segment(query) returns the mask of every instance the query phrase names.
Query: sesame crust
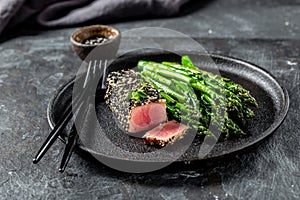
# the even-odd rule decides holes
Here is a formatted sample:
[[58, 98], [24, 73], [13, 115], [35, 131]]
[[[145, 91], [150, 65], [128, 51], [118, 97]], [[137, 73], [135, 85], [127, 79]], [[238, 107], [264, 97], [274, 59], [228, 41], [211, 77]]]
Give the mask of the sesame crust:
[[[157, 90], [153, 86], [147, 82], [133, 70], [123, 70], [111, 72], [108, 76], [106, 81], [107, 87], [106, 93], [104, 97], [106, 103], [117, 119], [122, 128], [126, 131], [128, 131], [129, 125], [130, 115], [133, 108], [151, 103], [152, 102], [165, 102], [165, 100], [161, 98], [161, 96]], [[139, 90], [147, 94], [147, 97], [139, 100], [131, 99], [130, 96], [131, 91], [136, 91], [134, 90]]]

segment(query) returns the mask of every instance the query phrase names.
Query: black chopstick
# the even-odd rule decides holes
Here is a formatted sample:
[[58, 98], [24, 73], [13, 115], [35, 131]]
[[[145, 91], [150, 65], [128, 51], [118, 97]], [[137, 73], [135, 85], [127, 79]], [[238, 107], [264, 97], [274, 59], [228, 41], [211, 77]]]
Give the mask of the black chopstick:
[[88, 96], [87, 100], [83, 102], [78, 112], [71, 130], [67, 138], [66, 143], [66, 144], [62, 158], [59, 169], [59, 172], [63, 173], [68, 163], [76, 145], [78, 141], [79, 137], [75, 124], [79, 124], [78, 127], [81, 127], [80, 123], [82, 123], [84, 122], [87, 115], [89, 103], [90, 103], [90, 96]]
[[67, 139], [65, 148], [64, 152], [59, 169], [59, 172], [63, 173], [68, 163], [76, 145], [79, 137], [78, 133], [76, 132], [75, 123], [74, 123], [70, 132]]
[[[45, 141], [42, 145], [38, 152], [33, 160], [34, 165], [35, 164], [38, 163], [48, 150], [53, 144], [58, 137], [64, 129], [73, 116], [72, 108], [72, 104], [69, 104], [67, 108], [64, 115], [63, 115], [54, 127]], [[77, 102], [75, 104], [74, 109], [76, 109], [79, 105], [80, 99], [82, 98], [82, 95], [80, 95], [81, 98], [78, 98]]]
[[[73, 116], [73, 110], [77, 110], [80, 106], [82, 102], [82, 99], [85, 95], [87, 93], [86, 90], [82, 90], [84, 91], [82, 92], [74, 98], [74, 107], [72, 107], [72, 103], [68, 105], [67, 109], [66, 110], [63, 115], [54, 127], [45, 141], [42, 145], [38, 152], [33, 160], [33, 163], [36, 164], [38, 163], [55, 141], [62, 132], [72, 118]], [[83, 88], [87, 85], [87, 81], [89, 76], [91, 65], [89, 65], [87, 70], [84, 84]]]
[[[79, 137], [77, 130], [76, 132], [75, 124], [84, 122], [87, 115], [89, 105], [90, 105], [91, 96], [89, 95], [88, 94], [87, 98], [80, 107], [74, 122], [74, 124], [71, 131], [68, 136], [66, 143], [66, 147], [65, 147], [64, 151], [59, 170], [60, 173], [64, 172], [67, 165], [78, 141]], [[85, 90], [85, 91], [92, 92], [93, 89], [92, 89], [91, 85], [93, 85], [93, 81], [97, 81], [96, 76], [96, 75], [101, 68], [99, 69], [96, 67], [96, 63], [94, 64], [92, 75], [93, 73], [93, 75], [90, 81], [90, 84], [86, 86], [86, 80], [83, 86]], [[101, 63], [98, 65], [101, 67]], [[83, 111], [83, 114], [81, 114], [81, 111]], [[80, 124], [79, 127], [81, 127]]]

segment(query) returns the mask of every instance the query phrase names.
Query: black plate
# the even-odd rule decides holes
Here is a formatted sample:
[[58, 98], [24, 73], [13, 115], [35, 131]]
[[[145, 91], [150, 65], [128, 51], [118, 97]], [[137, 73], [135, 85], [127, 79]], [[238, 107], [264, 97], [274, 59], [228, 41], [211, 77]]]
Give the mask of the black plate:
[[[213, 149], [206, 157], [202, 158], [198, 157], [199, 146], [196, 139], [194, 142], [183, 156], [176, 161], [192, 161], [219, 158], [246, 150], [258, 143], [274, 132], [284, 119], [287, 113], [289, 105], [289, 98], [286, 90], [280, 86], [273, 76], [266, 71], [255, 65], [238, 59], [217, 55], [210, 55], [211, 59], [216, 63], [222, 76], [230, 78], [233, 81], [240, 84], [250, 91], [253, 96], [257, 99], [260, 108], [254, 108], [255, 118], [250, 120], [245, 130], [250, 133], [247, 137], [223, 141], [216, 144]], [[144, 145], [141, 139], [130, 137], [126, 134], [122, 133], [114, 123], [107, 122], [110, 118], [111, 113], [105, 104], [100, 101], [97, 106], [97, 111], [98, 120], [102, 126], [108, 126], [104, 134], [109, 138], [111, 142], [124, 150], [123, 154], [115, 155], [108, 153], [106, 148], [102, 147], [98, 148], [97, 153], [101, 156], [111, 159], [122, 160], [127, 152], [131, 152], [138, 153], [142, 156], [144, 152], [152, 152], [156, 147]], [[66, 105], [70, 103], [73, 86], [73, 80], [71, 80], [60, 88], [51, 100], [48, 109], [48, 119], [51, 129], [55, 124], [61, 115]], [[110, 71], [125, 68], [130, 68], [135, 67], [138, 60], [142, 59], [156, 61], [180, 61], [180, 56], [168, 53], [147, 53], [142, 53], [124, 56], [117, 60], [113, 65], [109, 67]], [[195, 59], [199, 59], [195, 62], [205, 68], [209, 69], [211, 64], [198, 55]], [[83, 145], [79, 145], [79, 149], [88, 150]], [[63, 141], [66, 139], [61, 137]]]

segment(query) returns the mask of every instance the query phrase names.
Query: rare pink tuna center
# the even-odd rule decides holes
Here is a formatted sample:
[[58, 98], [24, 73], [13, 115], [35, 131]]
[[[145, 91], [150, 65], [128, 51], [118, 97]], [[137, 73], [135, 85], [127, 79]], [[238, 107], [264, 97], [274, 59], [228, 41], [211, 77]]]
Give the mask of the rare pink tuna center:
[[129, 127], [129, 132], [134, 133], [145, 131], [151, 129], [155, 127], [161, 123], [167, 121], [166, 104], [161, 102], [156, 102], [158, 103], [150, 103], [143, 106], [135, 107], [131, 112], [130, 122]]

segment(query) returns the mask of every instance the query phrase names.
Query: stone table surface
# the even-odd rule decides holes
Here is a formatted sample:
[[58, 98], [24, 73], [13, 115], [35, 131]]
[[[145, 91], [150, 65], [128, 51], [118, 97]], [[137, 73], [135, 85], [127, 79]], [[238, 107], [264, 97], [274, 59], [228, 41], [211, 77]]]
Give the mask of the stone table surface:
[[[170, 28], [186, 34], [196, 39], [208, 52], [227, 55], [243, 59], [256, 64], [269, 71], [288, 90], [290, 98], [290, 109], [285, 120], [272, 136], [261, 144], [256, 149], [210, 166], [195, 164], [178, 167], [171, 166], [162, 170], [145, 174], [133, 174], [116, 171], [98, 162], [86, 154], [74, 153], [65, 173], [59, 173], [58, 169], [64, 144], [58, 141], [53, 146], [40, 163], [35, 166], [32, 162], [33, 157], [50, 130], [46, 116], [46, 108], [49, 100], [56, 90], [75, 74], [82, 61], [70, 50], [68, 38], [75, 28], [46, 31], [23, 29], [6, 33], [2, 37], [0, 47], [0, 152], [0, 199], [193, 199], [300, 199], [300, 111], [300, 55], [300, 1], [285, 0], [249, 1], [230, 1], [208, 1], [190, 4], [187, 14], [171, 19], [151, 19], [111, 24], [123, 31], [132, 28], [151, 26]], [[158, 36], [154, 33], [150, 33], [153, 37]]]

